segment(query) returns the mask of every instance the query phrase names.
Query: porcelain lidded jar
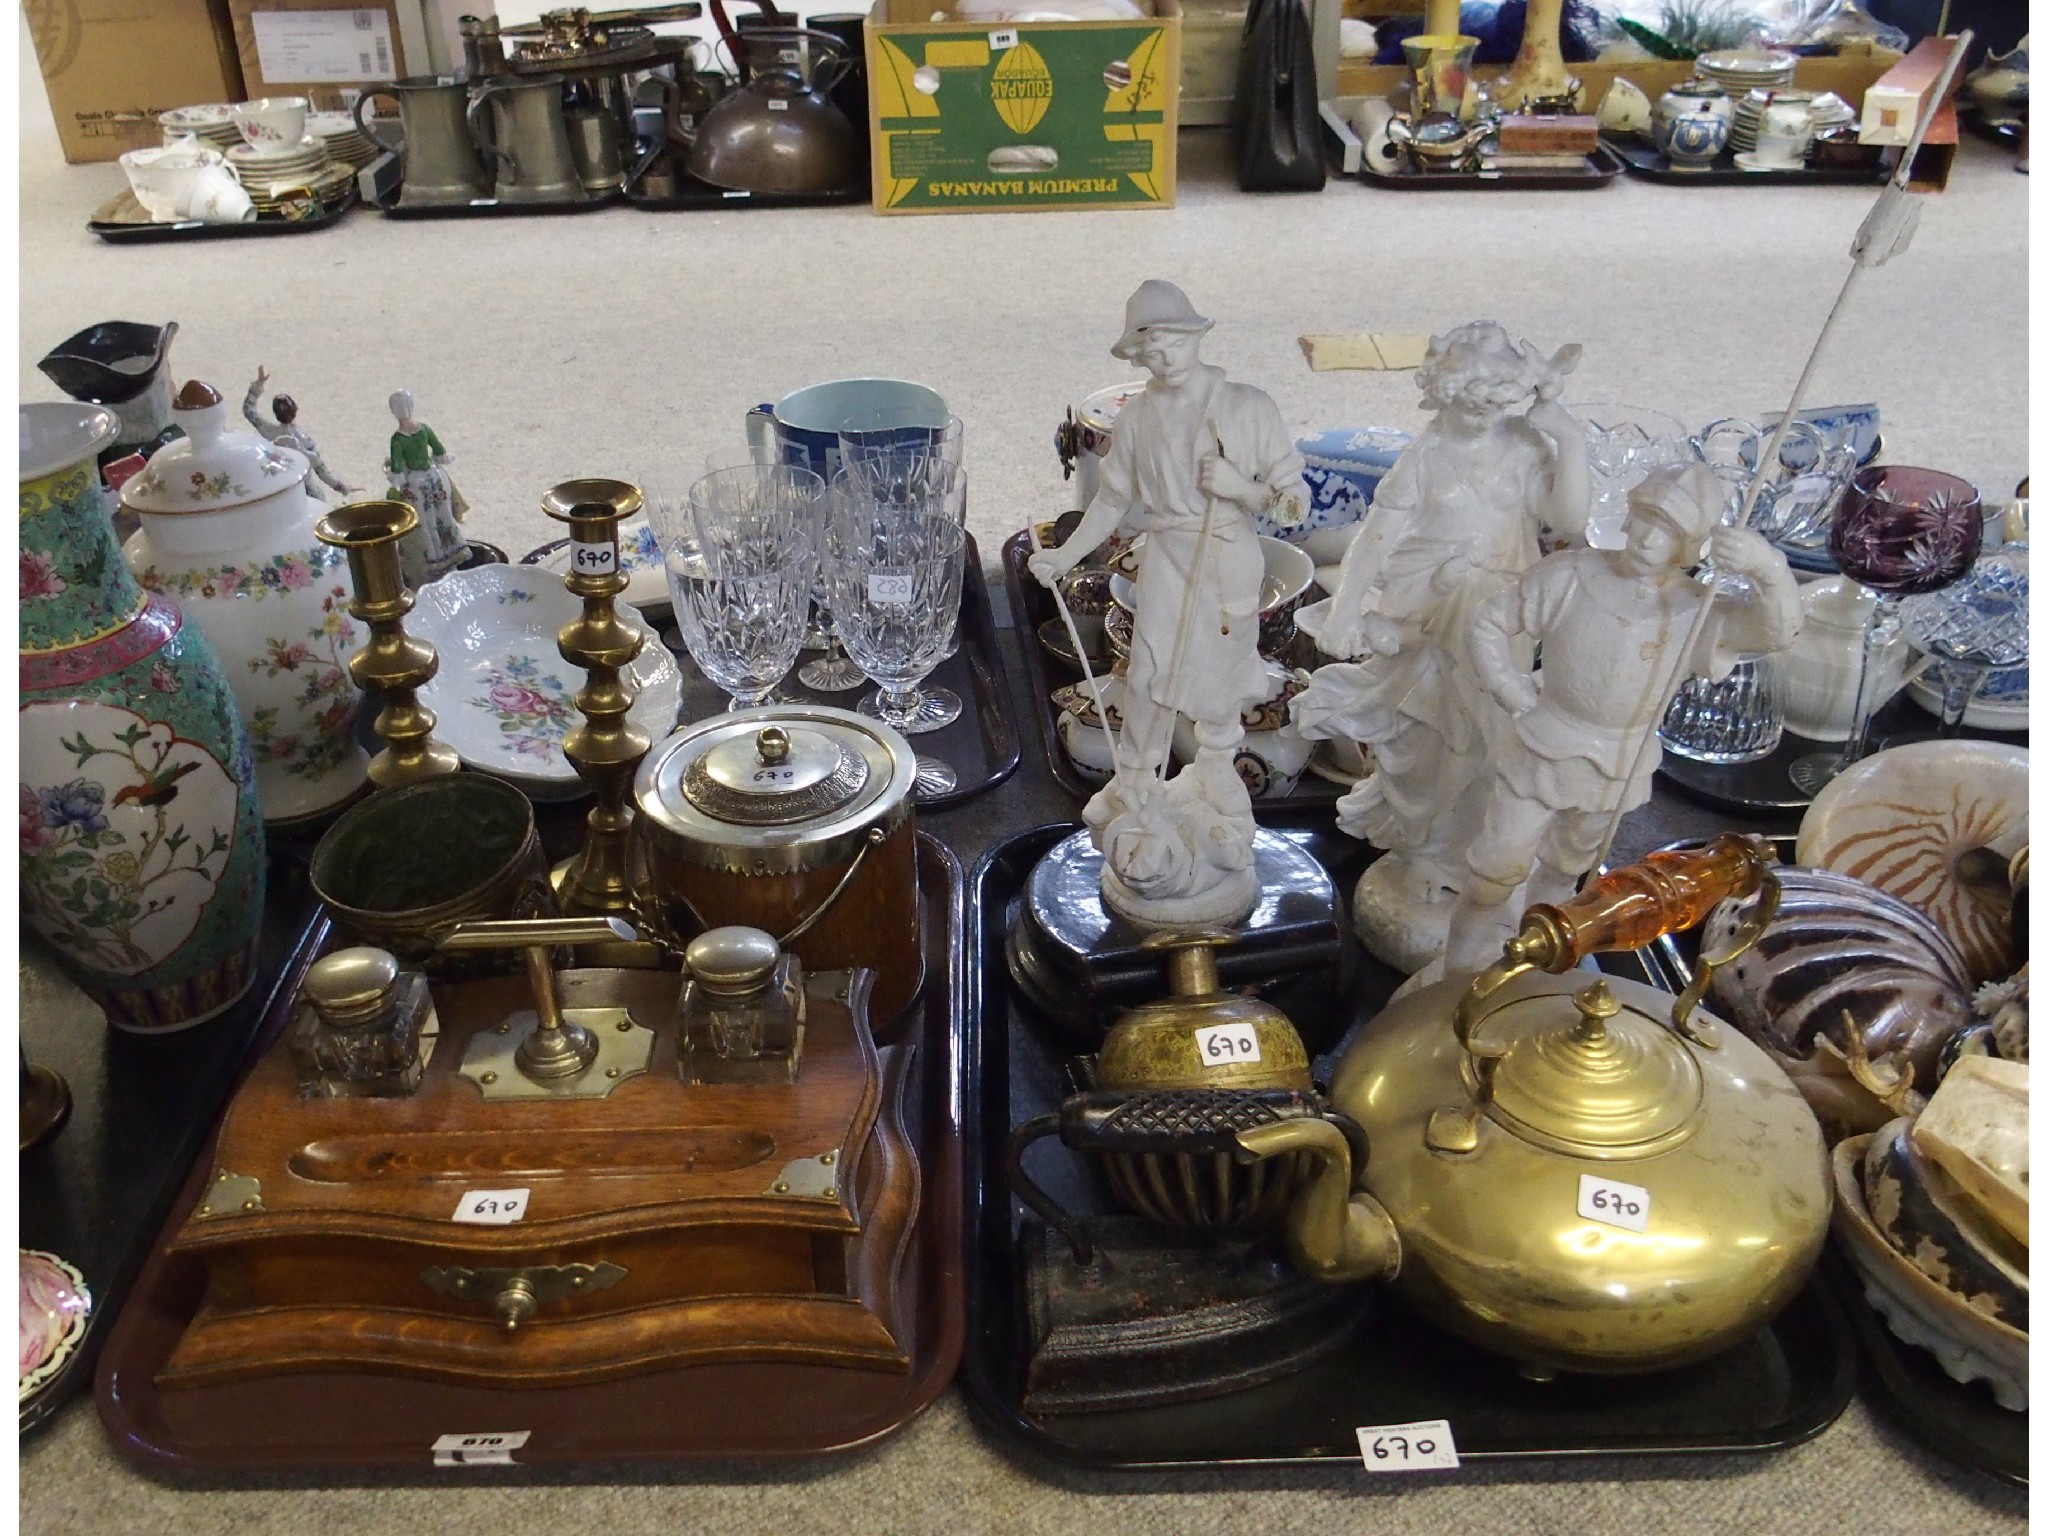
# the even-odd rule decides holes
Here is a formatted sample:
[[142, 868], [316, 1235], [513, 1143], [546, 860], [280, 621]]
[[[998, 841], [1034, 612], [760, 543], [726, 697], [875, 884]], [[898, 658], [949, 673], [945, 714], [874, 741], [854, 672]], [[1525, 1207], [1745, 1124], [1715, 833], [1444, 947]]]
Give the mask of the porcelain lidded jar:
[[316, 540], [312, 527], [327, 507], [307, 489], [308, 459], [251, 432], [227, 430], [229, 406], [217, 390], [197, 380], [186, 382], [173, 403], [173, 419], [186, 435], [161, 449], [121, 489], [122, 502], [142, 524], [123, 548], [128, 564], [145, 589], [170, 596], [210, 638], [223, 660], [248, 730], [265, 823], [275, 826], [321, 816], [350, 799], [366, 781], [368, 760], [353, 731], [360, 696], [346, 665], [360, 638], [347, 610], [351, 589], [343, 553]]
[[141, 589], [119, 557], [95, 458], [120, 429], [115, 413], [95, 405], [33, 404], [20, 407], [19, 637], [19, 870], [23, 917], [120, 1028], [152, 1033], [194, 1025], [228, 1008], [249, 988], [265, 890], [265, 841], [249, 743], [220, 659], [204, 633], [166, 596]]
[[[1724, 144], [1733, 125], [1734, 103], [1724, 90], [1711, 80], [1696, 76], [1666, 90], [1658, 99], [1653, 110], [1652, 137], [1655, 147], [1675, 161], [1682, 157], [1672, 154], [1670, 143], [1675, 125], [1682, 119], [1718, 118], [1722, 126], [1718, 139]], [[1686, 136], [1688, 144], [1712, 137], [1712, 131], [1702, 123], [1695, 123]], [[1697, 159], [1696, 153], [1688, 153], [1684, 158]]]

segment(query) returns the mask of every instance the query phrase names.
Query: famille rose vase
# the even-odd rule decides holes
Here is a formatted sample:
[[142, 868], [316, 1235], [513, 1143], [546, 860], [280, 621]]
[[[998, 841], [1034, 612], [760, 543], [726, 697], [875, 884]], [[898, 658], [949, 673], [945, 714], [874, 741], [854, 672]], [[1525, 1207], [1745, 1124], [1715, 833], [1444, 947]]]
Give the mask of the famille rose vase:
[[145, 590], [170, 597], [205, 634], [221, 657], [249, 735], [264, 820], [272, 828], [324, 816], [352, 798], [366, 783], [369, 760], [353, 734], [360, 694], [346, 667], [360, 636], [346, 609], [352, 590], [342, 551], [319, 543], [312, 528], [327, 506], [308, 491], [306, 456], [247, 431], [228, 431], [228, 404], [211, 385], [188, 380], [173, 403], [172, 416], [185, 435], [162, 448], [120, 488], [122, 503], [141, 523], [123, 546], [127, 564]]
[[23, 917], [121, 1029], [157, 1033], [203, 1022], [231, 1006], [250, 987], [264, 895], [265, 841], [249, 743], [220, 659], [202, 631], [167, 596], [142, 590], [119, 557], [95, 458], [119, 431], [116, 415], [103, 407], [67, 403], [20, 406], [19, 637], [20, 886]]

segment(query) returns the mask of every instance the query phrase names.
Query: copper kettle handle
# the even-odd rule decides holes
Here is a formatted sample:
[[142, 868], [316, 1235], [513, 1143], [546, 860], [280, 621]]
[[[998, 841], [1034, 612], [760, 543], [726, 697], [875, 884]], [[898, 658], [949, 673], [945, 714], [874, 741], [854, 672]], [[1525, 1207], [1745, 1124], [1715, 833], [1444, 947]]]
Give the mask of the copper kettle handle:
[[1513, 978], [1533, 969], [1560, 975], [1593, 954], [1636, 948], [1701, 922], [1722, 901], [1762, 892], [1759, 901], [1726, 953], [1702, 958], [1693, 981], [1673, 1004], [1672, 1024], [1690, 1036], [1688, 1019], [1716, 968], [1729, 963], [1753, 944], [1776, 914], [1780, 889], [1765, 846], [1758, 840], [1727, 832], [1694, 849], [1653, 852], [1636, 863], [1598, 877], [1566, 902], [1531, 906], [1524, 914], [1519, 932], [1504, 946], [1503, 957], [1476, 978], [1455, 1011], [1454, 1025], [1460, 1046], [1472, 1057], [1484, 1099], [1500, 1049], [1473, 1042], [1472, 1035], [1488, 999]]

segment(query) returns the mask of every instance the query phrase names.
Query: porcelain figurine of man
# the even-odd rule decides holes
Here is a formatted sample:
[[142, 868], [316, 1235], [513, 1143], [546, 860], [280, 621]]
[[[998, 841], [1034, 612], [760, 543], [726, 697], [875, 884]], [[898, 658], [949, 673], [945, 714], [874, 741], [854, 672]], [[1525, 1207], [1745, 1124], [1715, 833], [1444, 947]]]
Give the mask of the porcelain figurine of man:
[[[290, 395], [278, 394], [271, 401], [272, 417], [264, 417], [258, 399], [270, 379], [266, 369], [259, 365], [258, 373], [246, 392], [242, 407], [244, 418], [265, 438], [297, 450], [309, 459], [313, 479], [342, 496], [353, 494], [361, 488], [344, 483], [327, 468], [313, 437], [297, 424], [299, 407]], [[325, 494], [309, 481], [308, 491], [325, 500]]]
[[390, 395], [388, 405], [398, 425], [391, 437], [386, 467], [391, 477], [390, 496], [411, 504], [419, 517], [419, 527], [399, 543], [406, 586], [416, 589], [454, 569], [467, 554], [467, 542], [458, 526], [468, 508], [445, 467], [453, 461], [432, 428], [416, 419], [415, 396], [404, 388]]
[[[1526, 884], [1526, 904], [1565, 899], [1599, 858], [1614, 819], [1648, 800], [1660, 753], [1654, 734], [1682, 667], [1686, 675], [1724, 676], [1740, 657], [1783, 651], [1798, 638], [1801, 614], [1797, 584], [1783, 555], [1753, 530], [1715, 526], [1728, 501], [1724, 485], [1706, 466], [1695, 464], [1655, 471], [1630, 493], [1625, 547], [1614, 550], [1572, 549], [1551, 553], [1479, 608], [1470, 623], [1469, 650], [1478, 679], [1514, 722], [1497, 755], [1482, 822], [1465, 855], [1467, 871], [1451, 920], [1444, 971], [1477, 970], [1495, 959], [1523, 909], [1509, 899]], [[1691, 574], [1705, 552], [1718, 575], [1743, 579], [1718, 593]], [[1518, 636], [1540, 645], [1541, 665], [1533, 677], [1515, 642]], [[1709, 597], [1714, 604], [1694, 650], [1679, 655]]]
[[[1111, 536], [1131, 509], [1142, 506], [1145, 530], [1123, 704], [1124, 721], [1111, 780], [1089, 802], [1083, 816], [1105, 858], [1103, 897], [1106, 905], [1134, 922], [1162, 927], [1236, 922], [1250, 911], [1258, 896], [1251, 800], [1233, 765], [1245, 708], [1267, 699], [1274, 683], [1257, 650], [1263, 559], [1251, 518], [1258, 513], [1291, 527], [1307, 516], [1309, 497], [1292, 435], [1271, 398], [1200, 359], [1200, 341], [1212, 326], [1173, 283], [1145, 281], [1127, 301], [1125, 328], [1111, 355], [1144, 366], [1151, 381], [1119, 414], [1096, 492], [1075, 531], [1059, 548], [1032, 556], [1032, 574], [1050, 587]], [[1179, 774], [1166, 778], [1177, 715], [1191, 721], [1197, 752]]]
[[1345, 553], [1336, 594], [1297, 619], [1326, 655], [1353, 659], [1322, 667], [1292, 705], [1292, 719], [1305, 737], [1349, 739], [1373, 749], [1373, 770], [1337, 803], [1339, 826], [1388, 853], [1368, 867], [1354, 892], [1354, 923], [1369, 950], [1391, 966], [1414, 973], [1440, 956], [1468, 842], [1487, 789], [1487, 768], [1509, 722], [1480, 685], [1465, 650], [1472, 612], [1537, 561], [1542, 537], [1556, 543], [1581, 542], [1592, 499], [1584, 430], [1557, 397], [1581, 350], [1571, 345], [1547, 360], [1493, 321], [1477, 321], [1432, 338], [1416, 382], [1433, 417], [1379, 484], [1370, 511]]

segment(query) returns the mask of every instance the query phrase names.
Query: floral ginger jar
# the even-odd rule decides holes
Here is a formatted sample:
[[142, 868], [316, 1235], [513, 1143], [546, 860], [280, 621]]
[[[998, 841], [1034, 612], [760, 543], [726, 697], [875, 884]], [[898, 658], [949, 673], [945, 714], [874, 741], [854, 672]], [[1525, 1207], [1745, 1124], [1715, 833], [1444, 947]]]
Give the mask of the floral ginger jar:
[[19, 638], [20, 889], [23, 917], [119, 1028], [154, 1033], [200, 1023], [231, 1006], [250, 987], [265, 884], [265, 841], [249, 743], [220, 659], [205, 635], [166, 595], [142, 590], [119, 557], [95, 458], [120, 429], [115, 413], [97, 405], [33, 404], [20, 407]]
[[319, 817], [347, 803], [367, 781], [368, 759], [353, 732], [360, 694], [346, 667], [360, 637], [346, 609], [351, 590], [343, 553], [316, 540], [312, 526], [328, 508], [307, 489], [308, 459], [248, 431], [228, 431], [228, 404], [211, 385], [189, 380], [174, 401], [172, 415], [186, 436], [163, 447], [121, 489], [122, 502], [141, 522], [123, 548], [128, 564], [145, 589], [169, 596], [207, 635], [221, 655], [249, 734], [264, 819], [272, 828]]

